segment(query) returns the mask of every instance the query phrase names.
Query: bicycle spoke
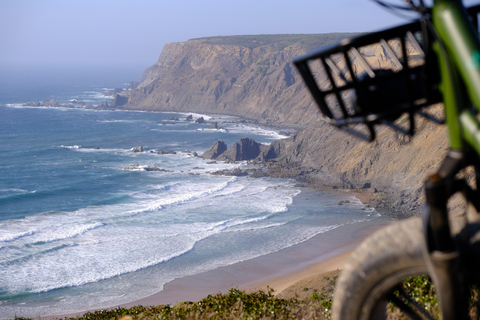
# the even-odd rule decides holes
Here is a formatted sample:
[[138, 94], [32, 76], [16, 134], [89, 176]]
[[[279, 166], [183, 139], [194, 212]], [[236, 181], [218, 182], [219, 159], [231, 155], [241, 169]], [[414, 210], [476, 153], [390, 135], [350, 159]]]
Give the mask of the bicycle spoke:
[[424, 319], [418, 315], [417, 312], [421, 313], [425, 318], [432, 320], [436, 320], [431, 314], [427, 312], [424, 307], [414, 300], [401, 286], [396, 286], [398, 287], [394, 290], [399, 292], [399, 293], [404, 299], [408, 301], [408, 304], [398, 297], [392, 292], [388, 297], [389, 300], [398, 307], [398, 308], [412, 319]]
[[415, 306], [420, 313], [429, 319], [435, 320], [435, 318], [420, 304], [412, 298], [412, 296], [407, 293], [403, 288], [404, 287], [399, 286], [399, 290], [398, 288], [399, 293], [413, 305]]
[[392, 293], [388, 296], [388, 300], [392, 303], [413, 320], [422, 320], [422, 318], [416, 314], [412, 308], [399, 298]]

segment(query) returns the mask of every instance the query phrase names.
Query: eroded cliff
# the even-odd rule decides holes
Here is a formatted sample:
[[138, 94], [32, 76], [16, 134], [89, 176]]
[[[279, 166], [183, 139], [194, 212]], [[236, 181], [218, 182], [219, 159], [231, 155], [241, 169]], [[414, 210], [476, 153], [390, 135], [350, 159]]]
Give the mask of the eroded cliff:
[[[389, 196], [389, 202], [404, 215], [418, 214], [422, 198], [423, 182], [427, 174], [434, 170], [446, 152], [447, 144], [444, 128], [420, 119], [416, 136], [412, 139], [397, 134], [387, 129], [381, 131], [375, 143], [363, 142], [330, 126], [323, 120], [299, 76], [291, 63], [292, 59], [314, 48], [348, 36], [344, 34], [329, 34], [325, 35], [294, 35], [217, 37], [191, 40], [181, 43], [173, 43], [165, 46], [156, 64], [145, 71], [143, 80], [122, 108], [165, 111], [176, 111], [231, 114], [254, 119], [270, 125], [295, 125], [302, 128], [296, 136], [275, 142], [272, 146], [277, 156], [271, 161], [298, 172], [309, 172], [302, 178], [308, 182], [313, 182], [329, 186], [349, 188], [371, 186]], [[386, 65], [393, 63], [381, 48], [372, 48], [368, 58], [370, 64]]]
[[260, 120], [274, 124], [284, 123], [304, 125], [316, 119], [318, 114], [299, 77], [291, 62], [294, 57], [304, 54], [311, 49], [345, 37], [345, 34], [323, 34], [319, 35], [276, 35], [217, 37], [189, 40], [182, 43], [172, 43], [165, 46], [156, 64], [145, 71], [143, 82], [139, 86], [130, 96], [124, 108], [133, 109], [176, 111], [191, 111], [230, 114]]

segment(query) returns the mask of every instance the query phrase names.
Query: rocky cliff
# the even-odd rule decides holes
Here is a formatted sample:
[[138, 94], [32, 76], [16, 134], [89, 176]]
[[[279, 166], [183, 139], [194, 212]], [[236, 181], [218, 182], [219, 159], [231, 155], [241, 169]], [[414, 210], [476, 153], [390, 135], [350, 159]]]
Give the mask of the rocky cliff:
[[318, 114], [299, 77], [291, 62], [293, 58], [321, 45], [344, 38], [346, 34], [325, 34], [320, 35], [273, 35], [218, 37], [189, 40], [182, 43], [170, 43], [165, 46], [156, 64], [145, 71], [142, 82], [129, 98], [124, 108], [137, 109], [176, 111], [191, 111], [230, 114], [255, 119], [274, 124], [283, 123], [304, 125], [317, 118]]
[[[293, 137], [273, 143], [270, 151], [276, 156], [269, 162], [302, 174], [303, 181], [336, 187], [359, 188], [366, 186], [383, 192], [383, 197], [404, 216], [418, 214], [422, 198], [423, 180], [437, 165], [446, 152], [447, 144], [444, 128], [419, 119], [417, 134], [413, 139], [399, 135], [387, 129], [381, 131], [375, 143], [363, 142], [330, 126], [322, 119], [298, 74], [291, 63], [292, 59], [314, 48], [348, 36], [344, 34], [327, 34], [323, 35], [294, 35], [217, 37], [189, 40], [182, 43], [172, 43], [165, 46], [156, 64], [145, 71], [143, 79], [136, 90], [132, 92], [123, 108], [165, 111], [193, 111], [207, 113], [228, 114], [251, 118], [270, 125], [298, 126], [303, 129]], [[383, 50], [374, 47], [368, 55], [370, 64], [384, 65], [392, 63]]]
[[[356, 188], [372, 187], [382, 192], [382, 196], [399, 216], [419, 215], [423, 200], [423, 185], [425, 178], [435, 170], [447, 152], [448, 144], [445, 127], [436, 125], [424, 119], [417, 119], [417, 134], [412, 138], [398, 134], [390, 129], [385, 128], [379, 133], [376, 141], [372, 143], [363, 142], [321, 121], [311, 125], [293, 137], [275, 142], [275, 148], [280, 150], [279, 155], [275, 160], [293, 167], [310, 168], [310, 173], [304, 181], [330, 186], [349, 189]], [[441, 105], [434, 108], [440, 109]]]

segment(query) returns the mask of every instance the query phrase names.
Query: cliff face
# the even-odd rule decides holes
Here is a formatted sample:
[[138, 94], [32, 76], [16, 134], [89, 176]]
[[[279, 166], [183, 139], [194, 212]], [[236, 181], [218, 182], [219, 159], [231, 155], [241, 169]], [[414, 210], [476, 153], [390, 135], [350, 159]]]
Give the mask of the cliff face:
[[172, 43], [165, 46], [156, 64], [145, 71], [144, 80], [132, 94], [124, 108], [173, 111], [192, 111], [229, 114], [258, 119], [273, 123], [306, 124], [317, 118], [318, 114], [299, 77], [291, 62], [294, 57], [304, 54], [309, 50], [320, 45], [343, 38], [346, 34], [330, 34], [326, 35], [305, 35], [220, 37], [191, 40], [181, 43]]
[[[293, 137], [272, 143], [277, 157], [273, 161], [292, 168], [310, 168], [307, 180], [325, 185], [350, 188], [368, 185], [388, 193], [394, 206], [398, 206], [405, 215], [417, 214], [422, 198], [423, 182], [427, 174], [435, 169], [446, 152], [447, 146], [445, 129], [419, 119], [417, 134], [413, 139], [401, 136], [388, 129], [381, 130], [375, 143], [363, 142], [325, 123], [291, 62], [293, 58], [321, 45], [344, 38], [345, 34], [326, 35], [248, 36], [207, 38], [169, 44], [165, 46], [156, 64], [145, 71], [143, 81], [129, 97], [123, 108], [165, 111], [182, 111], [237, 115], [263, 121], [268, 124], [277, 125], [282, 124], [303, 126], [303, 130]], [[377, 47], [368, 52], [369, 64], [383, 66], [393, 64], [384, 51]], [[361, 66], [357, 64], [356, 69], [361, 71]]]
[[[385, 128], [379, 132], [377, 140], [372, 143], [365, 142], [351, 136], [337, 129], [322, 121], [314, 123], [293, 137], [275, 142], [274, 147], [280, 151], [276, 161], [287, 164], [293, 167], [299, 166], [313, 169], [313, 173], [308, 176], [307, 181], [329, 186], [344, 188], [362, 188], [366, 185], [371, 186], [384, 193], [389, 197], [389, 201], [400, 216], [407, 216], [419, 214], [424, 201], [423, 192], [423, 185], [427, 176], [435, 171], [448, 150], [448, 140], [445, 126], [439, 126], [423, 119], [417, 119], [417, 131], [413, 138], [400, 135], [390, 129]], [[443, 106], [431, 107], [440, 112]]]

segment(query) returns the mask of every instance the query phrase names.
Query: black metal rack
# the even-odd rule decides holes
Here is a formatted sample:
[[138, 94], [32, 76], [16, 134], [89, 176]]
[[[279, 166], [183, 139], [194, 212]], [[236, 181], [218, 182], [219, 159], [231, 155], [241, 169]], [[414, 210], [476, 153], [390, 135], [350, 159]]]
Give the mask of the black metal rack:
[[[402, 26], [341, 41], [337, 44], [325, 47], [294, 60], [294, 64], [297, 68], [320, 110], [328, 119], [331, 124], [367, 141], [373, 141], [375, 137], [375, 125], [384, 124], [405, 134], [413, 135], [415, 126], [414, 114], [424, 107], [441, 101], [434, 79], [427, 77], [427, 56], [432, 53], [425, 42], [429, 35], [425, 23], [417, 21]], [[381, 50], [383, 61], [368, 61], [375, 50]], [[395, 121], [404, 113], [410, 115], [401, 121]], [[428, 117], [428, 113], [421, 114]]]

